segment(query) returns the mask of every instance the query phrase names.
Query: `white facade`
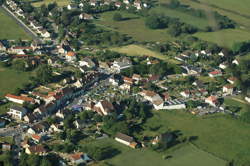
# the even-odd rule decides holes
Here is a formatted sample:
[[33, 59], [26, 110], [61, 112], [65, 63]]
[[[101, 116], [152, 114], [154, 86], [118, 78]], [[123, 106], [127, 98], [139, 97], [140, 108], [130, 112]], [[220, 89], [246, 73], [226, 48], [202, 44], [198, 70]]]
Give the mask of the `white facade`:
[[23, 110], [19, 110], [14, 108], [10, 108], [10, 111], [6, 113], [8, 114], [12, 116], [12, 117], [16, 119], [21, 120], [26, 113], [27, 113], [26, 109], [25, 109], [21, 107], [19, 108]]
[[117, 137], [114, 139], [119, 142], [128, 146], [130, 146], [130, 142], [128, 142]]

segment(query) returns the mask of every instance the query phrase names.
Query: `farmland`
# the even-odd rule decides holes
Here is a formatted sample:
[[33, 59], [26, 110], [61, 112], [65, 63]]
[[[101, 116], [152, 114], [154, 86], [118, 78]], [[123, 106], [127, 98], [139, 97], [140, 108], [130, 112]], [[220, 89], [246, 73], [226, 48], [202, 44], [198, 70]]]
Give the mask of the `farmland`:
[[171, 152], [172, 158], [165, 160], [161, 157], [165, 154], [163, 153], [159, 153], [152, 151], [148, 149], [142, 149], [138, 150], [136, 149], [132, 149], [114, 141], [115, 140], [109, 139], [103, 139], [91, 144], [93, 144], [96, 146], [106, 146], [108, 145], [113, 147], [119, 150], [121, 152], [120, 153], [111, 159], [107, 159], [109, 160], [105, 161], [111, 165], [124, 166], [130, 165], [143, 166], [150, 166], [155, 165], [156, 162], [158, 166], [166, 166], [164, 165], [173, 166], [181, 166], [184, 162], [186, 166], [192, 166], [198, 164], [198, 165], [207, 166], [223, 166], [225, 165], [225, 161], [224, 161], [196, 148], [196, 147], [193, 146], [188, 144], [181, 146], [177, 149]]
[[[155, 127], [159, 126], [160, 128], [158, 132], [162, 132], [168, 129], [176, 130], [180, 130], [184, 135], [191, 136], [196, 136], [198, 139], [194, 143], [201, 149], [209, 152], [214, 154], [214, 155], [227, 160], [232, 160], [232, 159], [243, 162], [249, 161], [249, 157], [250, 153], [249, 151], [250, 145], [249, 141], [250, 135], [249, 131], [250, 127], [249, 124], [245, 124], [239, 121], [223, 115], [209, 116], [205, 118], [198, 117], [191, 115], [187, 113], [175, 111], [164, 111], [162, 112], [155, 112], [153, 118], [149, 119], [144, 127], [148, 126]], [[143, 135], [150, 135], [151, 131], [146, 131]], [[244, 135], [244, 137], [241, 136]]]
[[22, 39], [30, 39], [30, 37], [13, 19], [6, 15], [2, 9], [0, 9], [0, 20], [1, 24], [0, 31], [0, 39], [10, 39], [12, 40], [21, 38]]

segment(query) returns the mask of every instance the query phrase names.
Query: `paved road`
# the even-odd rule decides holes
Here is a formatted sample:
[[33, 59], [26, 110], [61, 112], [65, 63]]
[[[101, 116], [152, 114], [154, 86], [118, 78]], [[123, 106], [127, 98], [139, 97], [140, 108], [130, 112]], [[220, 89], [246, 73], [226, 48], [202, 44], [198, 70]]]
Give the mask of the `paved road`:
[[40, 41], [40, 39], [35, 32], [34, 32], [27, 26], [17, 17], [6, 7], [4, 6], [0, 6], [1, 10], [2, 8], [4, 12], [5, 11], [6, 14], [14, 19], [18, 25], [19, 24], [34, 40]]

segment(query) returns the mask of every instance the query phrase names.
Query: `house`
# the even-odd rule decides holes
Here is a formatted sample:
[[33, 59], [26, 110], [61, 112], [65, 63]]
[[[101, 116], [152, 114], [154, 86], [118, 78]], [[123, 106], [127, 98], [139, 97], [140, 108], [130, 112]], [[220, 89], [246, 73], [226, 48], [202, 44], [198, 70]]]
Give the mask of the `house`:
[[228, 64], [226, 63], [222, 63], [219, 65], [219, 69], [220, 68], [224, 70], [228, 67]]
[[27, 111], [25, 108], [18, 106], [12, 106], [11, 108], [10, 106], [10, 111], [6, 113], [12, 116], [11, 117], [15, 119], [22, 120], [22, 118], [26, 115]]
[[89, 68], [94, 68], [96, 65], [95, 64], [90, 58], [86, 57], [84, 58], [80, 61], [79, 62], [79, 66], [81, 67], [85, 66]]
[[125, 134], [121, 133], [117, 133], [115, 137], [115, 140], [123, 144], [133, 148], [136, 148], [137, 144], [134, 140], [133, 137], [131, 137]]
[[115, 7], [120, 8], [122, 5], [122, 3], [118, 1], [116, 2], [115, 3]]
[[25, 153], [31, 155], [29, 154], [34, 154], [38, 155], [43, 156], [47, 154], [47, 150], [41, 145], [35, 145], [28, 147], [25, 149]]
[[232, 95], [234, 90], [234, 86], [230, 84], [223, 86], [223, 90], [222, 88], [223, 92], [224, 93], [230, 95]]
[[152, 91], [147, 90], [143, 90], [143, 91], [139, 93], [140, 95], [144, 97], [144, 99], [145, 99], [153, 103], [155, 101], [159, 101], [163, 102], [162, 97], [161, 99], [160, 95]]
[[192, 95], [191, 94], [189, 90], [185, 90], [185, 91], [180, 92], [180, 95], [186, 98], [188, 98]]
[[91, 161], [91, 160], [86, 153], [79, 152], [77, 153], [71, 154], [69, 160], [70, 158], [71, 163], [75, 165], [78, 165], [84, 163], [86, 164], [87, 162]]
[[35, 102], [36, 101], [32, 98], [23, 96], [18, 96], [10, 94], [6, 94], [8, 95], [5, 95], [5, 98], [10, 101], [18, 104], [24, 104], [22, 103], [26, 102], [34, 104]]
[[170, 95], [166, 92], [162, 93], [161, 96], [162, 96], [164, 101], [169, 101], [171, 99]]
[[128, 0], [123, 0], [123, 3], [128, 4], [130, 4], [130, 1]]
[[60, 124], [52, 124], [49, 129], [50, 132], [59, 132], [63, 131], [63, 126]]
[[77, 5], [75, 4], [71, 4], [67, 5], [67, 7], [68, 10], [73, 10], [77, 9]]
[[214, 77], [222, 76], [222, 72], [219, 70], [215, 70], [213, 71], [208, 73], [209, 77], [215, 78]]
[[10, 53], [15, 54], [25, 54], [24, 50], [25, 51], [31, 51], [34, 49], [32, 47], [28, 47], [18, 46], [14, 46], [16, 47], [11, 47], [9, 50]]
[[123, 90], [130, 91], [131, 89], [131, 84], [127, 83], [125, 83], [121, 85], [120, 86], [119, 88]]
[[158, 75], [149, 75], [148, 79], [146, 79], [150, 82], [155, 82], [159, 80], [160, 78], [160, 76]]
[[27, 130], [27, 133], [32, 134], [38, 134], [48, 131], [49, 127], [49, 124], [46, 122], [41, 122], [37, 124], [36, 124]]
[[25, 122], [32, 123], [36, 121], [38, 119], [40, 118], [38, 118], [33, 114], [28, 114], [24, 116], [23, 119]]
[[134, 2], [134, 6], [137, 10], [141, 10], [142, 8], [142, 4], [140, 0], [135, 0]]
[[232, 64], [239, 65], [240, 61], [239, 63], [239, 60], [236, 59], [232, 61]]
[[89, 2], [91, 6], [97, 6], [97, 1], [95, 0], [90, 0], [90, 2]]
[[185, 70], [182, 74], [185, 76], [192, 75], [197, 75], [201, 73], [202, 72], [202, 68], [197, 67], [193, 66], [180, 66]]
[[91, 15], [86, 13], [83, 13], [79, 15], [79, 19], [86, 20], [92, 20], [95, 18]]
[[137, 83], [139, 83], [142, 79], [140, 75], [138, 74], [133, 74], [132, 79]]
[[41, 32], [41, 36], [44, 38], [50, 38], [51, 36], [51, 35], [47, 30], [43, 29]]
[[76, 120], [73, 122], [76, 128], [78, 129], [82, 129], [89, 126], [88, 125], [86, 122], [87, 121], [82, 120]]
[[0, 41], [0, 51], [6, 51], [7, 50], [7, 46], [6, 48], [2, 41]]
[[159, 143], [161, 143], [163, 146], [168, 144], [172, 142], [172, 140], [173, 142], [176, 136], [172, 133], [170, 132], [166, 132], [166, 133], [161, 134], [155, 137], [153, 141], [152, 142], [153, 145], [155, 145]]
[[173, 110], [182, 109], [186, 109], [186, 107], [185, 102], [177, 99], [173, 100], [164, 101], [157, 101], [157, 100], [153, 102], [154, 109], [159, 110]]
[[106, 62], [101, 62], [100, 60], [99, 65], [99, 67], [103, 69], [109, 70], [110, 68], [110, 64]]
[[69, 51], [66, 55], [66, 57], [65, 57], [68, 62], [72, 62], [76, 60], [76, 55], [73, 51]]
[[114, 86], [119, 86], [119, 85], [121, 81], [121, 76], [116, 74], [112, 75], [109, 79], [109, 82]]
[[202, 81], [198, 80], [197, 80], [193, 82], [192, 85], [200, 89], [204, 87], [204, 83]]
[[216, 96], [209, 96], [209, 97], [205, 99], [205, 103], [207, 103], [212, 106], [216, 107], [219, 103]]
[[2, 146], [2, 151], [10, 151], [11, 149], [11, 144], [7, 143], [3, 143]]
[[113, 104], [106, 100], [101, 100], [103, 101], [99, 101], [96, 105], [95, 103], [94, 109], [96, 112], [102, 115], [108, 115], [110, 113], [115, 111]]
[[39, 115], [44, 117], [49, 115], [52, 114], [53, 111], [55, 110], [56, 106], [54, 102], [49, 102], [51, 103], [46, 103], [35, 109], [34, 112], [35, 113], [39, 114]]
[[250, 102], [250, 97], [246, 96], [245, 99], [249, 104]]
[[37, 143], [41, 142], [42, 138], [42, 137], [36, 134], [32, 134], [31, 136], [32, 140], [33, 140]]
[[131, 60], [125, 57], [124, 58], [120, 58], [114, 61], [111, 67], [112, 69], [118, 72], [119, 72], [124, 69], [128, 68], [132, 66], [132, 64]]
[[210, 51], [206, 50], [202, 50], [199, 52], [203, 55], [211, 56], [212, 54]]
[[132, 85], [133, 83], [133, 79], [128, 77], [125, 77], [124, 75], [123, 79], [124, 83], [126, 83]]
[[93, 110], [95, 105], [95, 103], [91, 101], [89, 102], [84, 103], [84, 109], [87, 110]]
[[237, 80], [237, 78], [235, 77], [229, 77], [227, 80], [230, 84], [234, 84]]

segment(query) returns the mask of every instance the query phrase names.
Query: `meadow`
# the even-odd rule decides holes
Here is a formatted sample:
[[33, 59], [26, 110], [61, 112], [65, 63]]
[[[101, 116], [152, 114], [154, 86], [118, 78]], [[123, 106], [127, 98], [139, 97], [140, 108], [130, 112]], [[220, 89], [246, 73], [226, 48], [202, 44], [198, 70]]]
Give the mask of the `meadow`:
[[0, 39], [8, 39], [12, 40], [21, 38], [22, 39], [31, 39], [31, 38], [12, 18], [7, 15], [6, 14], [1, 8], [0, 11], [0, 20], [1, 24], [0, 29]]
[[129, 45], [121, 47], [111, 48], [111, 50], [121, 53], [124, 53], [128, 55], [129, 56], [149, 56], [157, 58], [168, 62], [178, 64], [179, 62], [173, 59], [171, 59], [166, 55], [161, 54], [154, 51], [152, 51], [142, 46], [133, 44], [131, 45]]
[[[144, 21], [145, 18], [141, 17], [137, 15], [121, 11], [114, 11], [110, 12], [106, 12], [102, 14], [99, 20], [95, 21], [96, 24], [105, 28], [117, 31], [123, 34], [127, 34], [129, 36], [133, 38], [137, 41], [157, 41], [164, 42], [162, 41], [172, 40], [173, 38], [168, 34], [166, 29], [154, 30], [152, 30], [146, 27]], [[124, 20], [120, 21], [114, 21], [113, 18], [114, 13], [119, 13], [123, 16]]]
[[68, 0], [43, 0], [38, 2], [32, 3], [34, 5], [32, 6], [39, 7], [43, 4], [47, 4], [46, 5], [50, 3], [56, 2], [58, 5], [59, 6], [66, 6], [71, 2]]
[[[223, 115], [214, 115], [203, 117], [205, 118], [196, 116], [180, 111], [161, 111], [159, 112], [155, 112], [153, 117], [146, 122], [143, 128], [154, 127], [159, 127], [158, 132], [163, 132], [169, 129], [176, 130], [180, 130], [184, 136], [194, 136], [198, 138], [194, 142], [194, 144], [201, 149], [212, 154], [228, 161], [233, 159], [240, 163], [248, 162], [249, 164], [250, 160], [249, 156], [250, 152], [249, 150], [250, 146], [249, 138], [250, 140], [250, 131], [249, 133], [250, 125], [246, 124], [236, 119]], [[149, 135], [153, 132], [146, 130], [143, 135]]]
[[213, 165], [214, 166], [225, 166], [226, 162], [210, 154], [200, 150], [197, 148], [189, 144], [184, 144], [177, 149], [172, 151], [169, 155], [173, 157], [169, 159], [163, 159], [164, 153], [159, 153], [151, 150], [147, 148], [148, 149], [133, 149], [126, 146], [115, 141], [115, 140], [111, 139], [107, 138], [109, 139], [102, 139], [92, 143], [92, 145], [99, 146], [107, 146], [107, 145], [117, 149], [121, 152], [120, 153], [112, 158], [105, 161], [108, 165], [125, 166], [129, 165], [140, 166], [151, 166], [155, 165], [160, 166], [181, 166], [184, 162], [186, 166], [192, 166], [196, 165], [209, 166]]

